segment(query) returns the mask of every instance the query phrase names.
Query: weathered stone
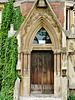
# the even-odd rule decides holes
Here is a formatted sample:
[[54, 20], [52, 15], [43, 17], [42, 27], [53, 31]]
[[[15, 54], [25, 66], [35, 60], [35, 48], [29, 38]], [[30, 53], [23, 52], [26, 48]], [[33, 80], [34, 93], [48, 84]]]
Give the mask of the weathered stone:
[[10, 26], [10, 31], [8, 31], [8, 37], [10, 37], [15, 36], [13, 35], [17, 32], [15, 30], [14, 32], [14, 27], [12, 23]]
[[70, 32], [69, 30], [69, 34], [68, 38], [73, 38], [74, 40], [75, 36], [75, 25], [73, 24], [72, 23], [71, 30]]
[[20, 86], [20, 79], [18, 77], [15, 82], [15, 84], [14, 95], [13, 100], [19, 100], [19, 96]]
[[[69, 72], [69, 88], [71, 89], [75, 89], [75, 80], [74, 82], [75, 78], [75, 74], [74, 67], [74, 61], [73, 63], [74, 59], [73, 62], [70, 57], [69, 58], [69, 62], [68, 60], [69, 64], [69, 70], [68, 68]], [[72, 57], [73, 60], [73, 55], [71, 55]]]
[[20, 97], [20, 100], [63, 100], [60, 98], [55, 98], [47, 96], [41, 96], [43, 97], [35, 96], [32, 96], [28, 97]]
[[[75, 37], [74, 39], [75, 31], [75, 27], [73, 24], [70, 31], [65, 31], [62, 27], [59, 21], [59, 19], [64, 27], [64, 10], [62, 14], [60, 13], [58, 14], [57, 12], [57, 15], [61, 16], [62, 21], [58, 18], [57, 17], [52, 9], [54, 8], [52, 8], [57, 2], [57, 5], [59, 5], [62, 11], [62, 9], [65, 9], [64, 4], [61, 4], [59, 1], [54, 3], [54, 0], [52, 3], [53, 6], [51, 7], [48, 1], [46, 0], [45, 1], [45, 2], [47, 6], [46, 8], [43, 8], [41, 4], [39, 5], [42, 7], [37, 7], [38, 4], [38, 1], [36, 0], [33, 6], [28, 15], [21, 26], [19, 31], [16, 36], [17, 36], [18, 42], [18, 54], [21, 53], [21, 65], [20, 69], [21, 71], [21, 75], [23, 79], [22, 83], [21, 81], [20, 94], [21, 95], [20, 99], [27, 99], [27, 97], [26, 97], [27, 95], [29, 100], [35, 99], [36, 100], [36, 98], [33, 99], [30, 95], [33, 95], [29, 93], [31, 92], [32, 94], [31, 86], [30, 88], [32, 78], [31, 77], [31, 67], [32, 67], [30, 63], [31, 63], [32, 59], [31, 57], [33, 49], [34, 50], [47, 50], [51, 51], [51, 49], [54, 53], [54, 87], [54, 92], [53, 96], [60, 97], [62, 97], [62, 100], [67, 100], [67, 90], [69, 87], [67, 85], [68, 83], [68, 80], [71, 81], [70, 83], [70, 87], [73, 88], [75, 88], [71, 86], [75, 84], [74, 83], [73, 80], [75, 76], [74, 75], [74, 70], [71, 76], [68, 73], [69, 69], [72, 73], [73, 68], [70, 70], [69, 66], [71, 66], [73, 67], [75, 64], [72, 66], [73, 62], [70, 62], [72, 63], [71, 65], [69, 60], [68, 61], [68, 56], [70, 57], [69, 53], [73, 53], [75, 50]], [[52, 43], [50, 44], [33, 44], [33, 41], [37, 33], [40, 29], [42, 27], [44, 27], [47, 31], [51, 39]], [[48, 99], [58, 100], [60, 99], [54, 98], [50, 98], [50, 96]], [[27, 2], [25, 1], [25, 7], [31, 1]], [[58, 6], [54, 7], [55, 11], [56, 11], [57, 7]], [[18, 62], [18, 67], [20, 62], [19, 58], [18, 57], [19, 64]], [[44, 100], [44, 98], [38, 98], [38, 100], [42, 99]], [[69, 80], [68, 77], [70, 76], [71, 79]], [[39, 2], [41, 1], [43, 2], [44, 0], [40, 0]], [[22, 4], [24, 8], [23, 1], [22, 3]], [[64, 7], [61, 8], [61, 6], [62, 6]], [[22, 97], [25, 96], [25, 98]], [[73, 74], [73, 79], [72, 77]], [[58, 12], [60, 12], [59, 10]], [[42, 82], [39, 84], [41, 84]], [[29, 10], [29, 7], [28, 8]], [[71, 12], [72, 14], [72, 11]], [[39, 64], [38, 65], [39, 67]]]

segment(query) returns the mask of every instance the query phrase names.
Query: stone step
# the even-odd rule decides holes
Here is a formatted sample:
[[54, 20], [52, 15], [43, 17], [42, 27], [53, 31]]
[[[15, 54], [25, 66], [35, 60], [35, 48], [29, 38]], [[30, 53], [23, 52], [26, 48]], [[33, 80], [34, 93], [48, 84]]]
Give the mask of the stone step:
[[27, 97], [21, 97], [21, 95], [19, 100], [63, 100], [61, 98], [57, 98], [49, 97], [35, 97], [31, 96]]

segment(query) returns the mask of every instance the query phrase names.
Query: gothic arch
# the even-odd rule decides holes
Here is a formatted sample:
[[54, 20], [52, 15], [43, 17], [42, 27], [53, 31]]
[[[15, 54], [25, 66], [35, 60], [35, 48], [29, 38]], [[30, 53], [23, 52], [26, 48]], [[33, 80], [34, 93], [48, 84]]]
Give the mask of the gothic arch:
[[[23, 83], [21, 83], [22, 87], [22, 91], [21, 95], [30, 94], [30, 73], [31, 63], [30, 65], [31, 59], [31, 51], [36, 50], [44, 50], [48, 51], [52, 50], [54, 54], [54, 63], [55, 61], [54, 66], [55, 66], [54, 69], [55, 73], [53, 74], [56, 75], [56, 67], [59, 72], [60, 70], [60, 61], [58, 60], [61, 60], [60, 52], [61, 42], [60, 44], [62, 37], [61, 39], [62, 31], [62, 27], [57, 18], [52, 10], [52, 9], [49, 5], [47, 1], [46, 0], [47, 4], [47, 8], [43, 9], [45, 8], [37, 8], [36, 3], [38, 2], [35, 2], [35, 3], [31, 10], [22, 24], [19, 31], [17, 35], [18, 40], [20, 40], [18, 51], [18, 55], [20, 55], [21, 59], [17, 61], [21, 62], [20, 63], [20, 66], [21, 74], [23, 77]], [[49, 35], [51, 39], [52, 43], [50, 46], [50, 43], [47, 47], [47, 44], [41, 45], [42, 46], [35, 45], [33, 43], [33, 41], [37, 33], [42, 27], [46, 30]], [[56, 77], [54, 77], [55, 82], [54, 83], [54, 90], [55, 94], [57, 90], [56, 91], [56, 86], [57, 86], [59, 91], [60, 87], [60, 86], [56, 85], [56, 83], [58, 80], [56, 82]], [[27, 87], [25, 89], [25, 85], [26, 83]], [[35, 46], [34, 48], [33, 45]], [[57, 60], [57, 64], [56, 62]], [[39, 49], [40, 48], [42, 49]], [[19, 66], [19, 63], [18, 64]]]
[[24, 41], [25, 43], [24, 47], [30, 49], [30, 48], [37, 33], [41, 28], [42, 27], [45, 29], [51, 38], [52, 43], [54, 47], [54, 48], [58, 49], [59, 47], [59, 42], [57, 41], [59, 41], [57, 36], [56, 33], [55, 29], [53, 27], [50, 22], [50, 21], [43, 17], [38, 18], [32, 25], [31, 25], [29, 30], [26, 36]]

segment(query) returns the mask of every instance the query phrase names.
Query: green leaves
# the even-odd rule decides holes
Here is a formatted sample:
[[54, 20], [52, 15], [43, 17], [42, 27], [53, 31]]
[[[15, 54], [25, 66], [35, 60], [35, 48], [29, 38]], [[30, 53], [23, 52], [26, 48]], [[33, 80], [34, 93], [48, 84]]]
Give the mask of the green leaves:
[[0, 90], [1, 88], [2, 79], [3, 69], [5, 65], [5, 43], [7, 36], [7, 32], [6, 34], [3, 30], [1, 31], [0, 32]]
[[7, 32], [10, 28], [10, 24], [12, 23], [13, 12], [14, 8], [13, 10], [13, 4], [12, 0], [9, 0], [9, 4], [8, 2], [4, 7], [3, 11], [2, 12], [2, 28], [3, 30], [7, 30]]
[[69, 97], [68, 100], [75, 100], [75, 92], [72, 92]]
[[10, 100], [12, 100], [13, 96], [14, 84], [18, 74], [17, 74], [16, 70], [17, 58], [18, 53], [17, 48], [18, 44], [17, 46], [17, 39], [15, 37], [11, 37], [6, 40], [5, 49], [5, 65], [3, 69], [2, 82], [2, 88], [1, 92], [5, 95], [4, 98], [4, 100], [8, 100], [10, 97]]
[[14, 25], [14, 29], [17, 30], [18, 30], [23, 21], [21, 17], [21, 12], [20, 7], [15, 10], [14, 11], [13, 15], [12, 22]]
[[20, 8], [17, 8], [16, 11], [13, 7], [13, 4], [14, 0], [9, 0], [9, 3], [6, 4], [3, 9], [2, 16], [2, 24], [0, 32], [0, 91], [1, 89], [0, 96], [0, 100], [11, 100], [13, 99], [13, 95], [14, 85], [16, 79], [18, 76], [21, 80], [21, 78], [18, 74], [16, 70], [17, 58], [18, 54], [17, 45], [18, 47], [17, 43], [17, 39], [13, 36], [13, 37], [8, 38], [8, 32], [10, 29], [10, 24], [14, 24], [14, 29], [17, 30], [18, 30], [25, 17], [24, 15], [22, 18], [21, 13], [21, 12]]

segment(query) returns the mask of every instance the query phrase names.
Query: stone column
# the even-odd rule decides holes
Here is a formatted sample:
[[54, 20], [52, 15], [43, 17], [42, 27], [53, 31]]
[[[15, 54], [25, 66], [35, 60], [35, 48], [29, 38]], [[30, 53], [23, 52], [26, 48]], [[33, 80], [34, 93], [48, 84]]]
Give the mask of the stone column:
[[27, 54], [24, 54], [24, 60], [23, 60], [24, 62], [23, 73], [24, 78], [27, 72], [27, 62], [28, 58], [27, 60]]
[[62, 87], [61, 84], [61, 73], [60, 75], [61, 71], [61, 68], [60, 70], [61, 66], [61, 57], [60, 53], [61, 52], [57, 53], [57, 91], [59, 96], [61, 96]]
[[66, 75], [67, 70], [67, 66], [68, 62], [67, 61], [67, 57], [66, 52], [63, 52], [62, 55], [62, 100], [67, 100], [67, 89], [68, 85], [67, 80], [67, 73]]
[[21, 53], [21, 77], [23, 74], [23, 53]]
[[56, 62], [57, 64], [56, 59], [56, 54], [54, 54], [54, 93], [56, 96], [56, 66], [57, 68]]
[[61, 56], [59, 51], [59, 54], [57, 51], [54, 55], [54, 94], [57, 96], [61, 96], [61, 75], [60, 77], [61, 69], [60, 70], [61, 67], [61, 62], [60, 64], [61, 60]]
[[30, 54], [28, 54], [28, 62], [27, 60], [28, 64], [26, 65], [28, 65], [27, 69], [28, 71], [28, 93], [30, 96]]
[[21, 83], [21, 88], [22, 86], [21, 92], [21, 96], [29, 96], [30, 94], [30, 53], [27, 51], [24, 52], [23, 61], [23, 76], [22, 77], [23, 81]]
[[30, 78], [30, 54], [28, 54], [28, 74]]
[[57, 73], [59, 77], [60, 75], [60, 64], [61, 58], [60, 57], [60, 53], [58, 53], [57, 56]]

